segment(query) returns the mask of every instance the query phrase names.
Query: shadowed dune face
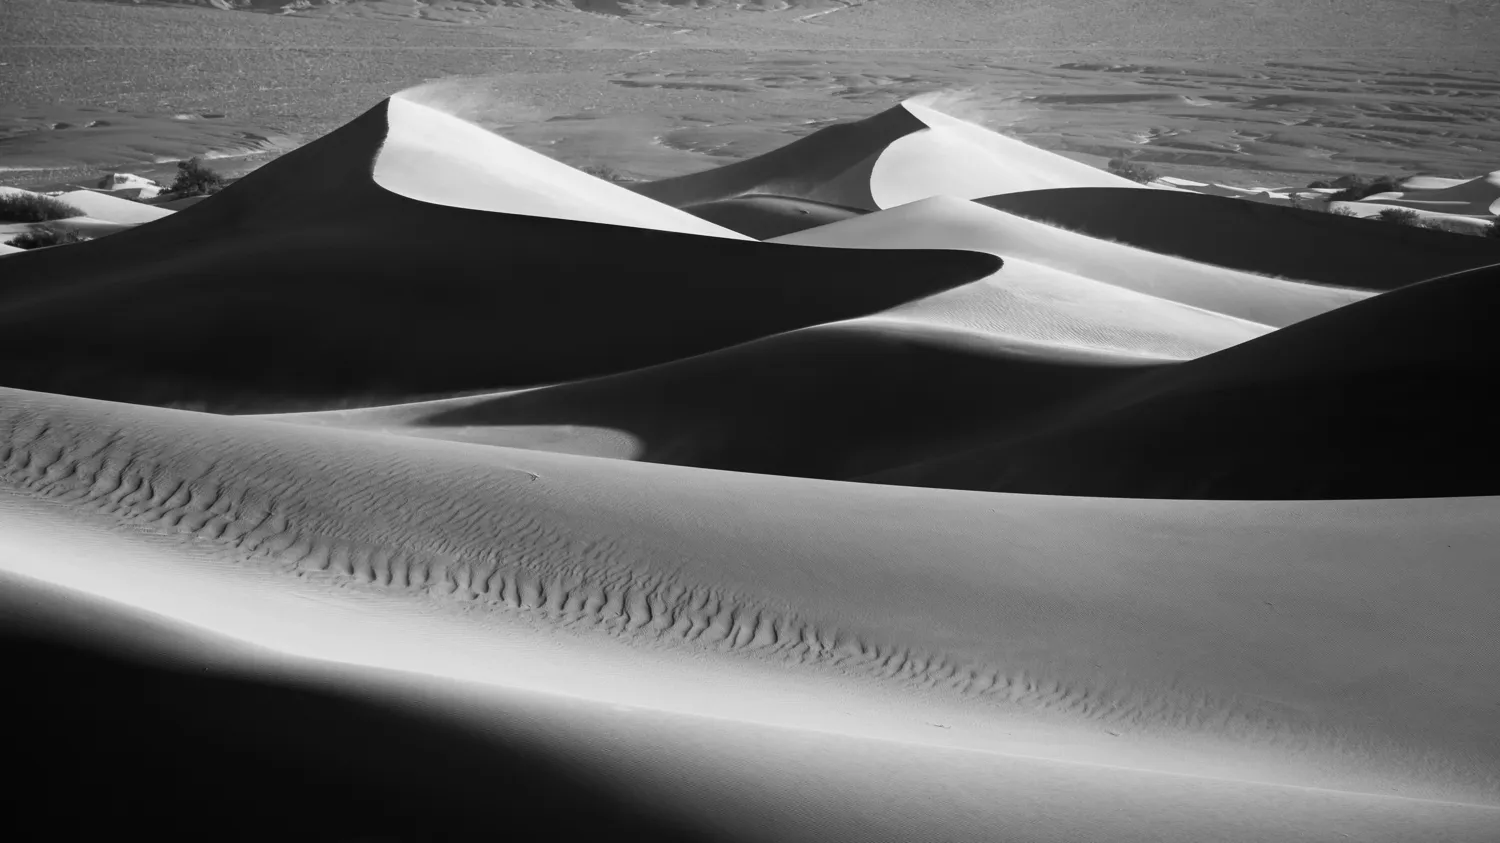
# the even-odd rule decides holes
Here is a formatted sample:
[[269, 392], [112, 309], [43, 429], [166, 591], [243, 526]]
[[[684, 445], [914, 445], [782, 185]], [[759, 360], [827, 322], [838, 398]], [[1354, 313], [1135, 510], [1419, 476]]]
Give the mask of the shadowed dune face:
[[9, 385], [144, 403], [197, 402], [202, 406], [251, 408], [376, 396], [396, 397], [562, 380], [636, 368], [811, 324], [870, 313], [982, 277], [999, 268], [994, 256], [953, 252], [855, 253], [768, 245], [677, 233], [430, 204], [395, 194], [372, 182], [371, 170], [386, 136], [386, 107], [381, 105], [347, 127], [252, 174], [209, 200], [137, 229], [74, 247], [8, 257], [0, 297], [0, 359]]
[[1500, 262], [1500, 240], [1461, 236], [1402, 226], [1371, 227], [1371, 222], [1324, 213], [1184, 192], [1072, 188], [1006, 194], [977, 200], [990, 207], [1066, 229], [1164, 254], [1241, 270], [1313, 282], [1387, 291], [1413, 282]]
[[802, 199], [761, 195], [748, 195], [684, 206], [683, 210], [701, 218], [759, 240], [764, 240], [860, 216], [868, 211]]
[[1491, 431], [1487, 384], [1499, 359], [1485, 323], [1473, 315], [1500, 304], [1499, 265], [1421, 283], [1321, 316], [1233, 348], [1161, 371], [1119, 392], [1113, 402], [1045, 432], [866, 478], [879, 482], [1052, 494], [1176, 498], [1280, 499], [1437, 497], [1494, 494], [1497, 482], [1489, 468], [1500, 455]]
[[[0, 712], [28, 725], [27, 734], [8, 742], [7, 756], [27, 774], [7, 787], [11, 797], [49, 814], [52, 832], [63, 836], [136, 833], [170, 841], [209, 837], [227, 840], [493, 840], [499, 816], [509, 831], [567, 841], [622, 834], [653, 840], [692, 841], [717, 839], [606, 787], [594, 776], [504, 728], [481, 728], [349, 681], [284, 677], [273, 671], [208, 667], [236, 655], [243, 645], [194, 630], [185, 632], [110, 605], [8, 578], [0, 579], [0, 651], [11, 683]], [[89, 811], [68, 810], [81, 791], [90, 794]], [[162, 657], [185, 643], [193, 652]]]

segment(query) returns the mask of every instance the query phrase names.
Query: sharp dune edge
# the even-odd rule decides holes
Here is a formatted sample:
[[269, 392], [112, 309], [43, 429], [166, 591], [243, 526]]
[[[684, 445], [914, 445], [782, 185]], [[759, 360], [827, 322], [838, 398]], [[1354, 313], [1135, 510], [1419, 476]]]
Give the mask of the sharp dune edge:
[[[202, 202], [97, 241], [4, 257], [0, 270], [0, 645], [8, 667], [7, 722], [27, 724], [42, 749], [18, 748], [13, 763], [33, 773], [24, 794], [79, 834], [149, 827], [160, 839], [598, 839], [781, 841], [1493, 841], [1500, 824], [1499, 492], [1485, 468], [1496, 460], [1483, 402], [1496, 351], [1475, 315], [1500, 307], [1500, 257], [1419, 239], [1393, 247], [1374, 223], [1134, 185], [912, 103], [729, 167], [624, 191], [415, 101], [398, 97]], [[1212, 251], [1192, 244], [1232, 224], [1244, 230]], [[146, 405], [152, 402], [258, 412], [236, 417]], [[1411, 190], [1473, 192], [1464, 184], [1422, 182]]]

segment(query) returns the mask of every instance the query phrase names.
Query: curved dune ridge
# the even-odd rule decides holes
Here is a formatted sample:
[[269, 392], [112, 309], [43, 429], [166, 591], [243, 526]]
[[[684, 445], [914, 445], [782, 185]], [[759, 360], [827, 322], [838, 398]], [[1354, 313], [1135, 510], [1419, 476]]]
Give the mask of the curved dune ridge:
[[1500, 170], [1469, 180], [1425, 184], [1419, 180], [1408, 180], [1399, 191], [1375, 194], [1365, 197], [1361, 202], [1407, 208], [1444, 214], [1461, 215], [1495, 218], [1500, 212]]
[[708, 171], [660, 180], [633, 187], [637, 192], [677, 207], [701, 205], [751, 195], [783, 197], [869, 211], [879, 210], [939, 195], [970, 199], [1002, 193], [1060, 187], [1142, 187], [1133, 182], [1011, 138], [941, 112], [916, 100], [909, 100], [865, 120], [830, 126], [768, 153]]
[[[12, 794], [78, 836], [149, 828], [157, 838], [479, 840], [515, 838], [842, 843], [950, 841], [1197, 843], [1208, 840], [1492, 843], [1500, 821], [1499, 506], [1487, 389], [1500, 358], [1482, 316], [1500, 308], [1500, 260], [1485, 242], [1267, 205], [1131, 186], [911, 102], [752, 160], [627, 192], [413, 100], [396, 97], [199, 203], [107, 238], [0, 259], [0, 649], [8, 683], [0, 719], [26, 728], [9, 755], [28, 774]], [[1411, 190], [1475, 189], [1424, 181]]]
[[[1280, 327], [1368, 297], [1368, 292], [1309, 285], [1249, 274], [1151, 252], [1053, 227], [975, 203], [944, 196], [936, 197], [845, 222], [776, 238], [781, 243], [862, 248], [908, 248], [916, 246], [986, 251], [1008, 257], [1006, 272], [995, 277], [996, 287], [1020, 294], [1019, 266], [1051, 269], [1054, 273], [1039, 272], [1034, 295], [1055, 300], [1067, 283], [1058, 274], [1096, 281], [1095, 289], [1076, 293], [1075, 306], [1091, 311], [1085, 321], [1097, 324], [1112, 318], [1116, 332], [1139, 333], [1149, 332], [1154, 322], [1164, 322], [1163, 336], [1191, 335], [1180, 323], [1191, 318], [1214, 327], [1216, 338], [1200, 340], [1193, 355], [1168, 347], [1165, 351], [1194, 356], [1264, 333], [1240, 322]], [[1019, 321], [1017, 330], [1046, 323], [1028, 316]], [[1150, 311], [1125, 309], [1127, 300]], [[954, 308], [957, 312], [978, 313], [976, 308]], [[1232, 319], [1212, 319], [1216, 313]]]
[[[509, 205], [502, 158], [474, 181], [514, 214], [432, 203], [446, 196], [458, 205], [474, 197], [445, 193], [458, 164], [436, 166], [433, 185], [423, 186], [418, 167], [383, 165], [394, 125], [399, 138], [427, 137], [429, 119], [454, 147], [469, 136], [444, 134], [454, 121], [427, 108], [391, 99], [343, 128], [243, 178], [209, 201], [132, 231], [62, 249], [11, 257], [0, 293], [0, 358], [9, 384], [102, 398], [157, 403], [192, 401], [211, 407], [267, 408], [541, 383], [636, 368], [807, 325], [871, 313], [988, 275], [1001, 263], [990, 255], [945, 252], [868, 253], [801, 248], [534, 215], [542, 171], [527, 170], [515, 179], [522, 187]], [[598, 181], [607, 202], [598, 216], [615, 218], [647, 200]], [[551, 200], [587, 202], [569, 187], [591, 178], [570, 170], [569, 180]], [[379, 177], [423, 194], [420, 202], [381, 186]], [[708, 225], [665, 207], [662, 214]]]
[[[944, 839], [990, 839], [998, 828], [1030, 838], [1028, 821], [1053, 816], [1067, 834], [1110, 829], [1117, 840], [1191, 840], [1251, 821], [1274, 838], [1325, 837], [1365, 810], [1389, 824], [1357, 823], [1366, 840], [1421, 834], [1472, 842], [1500, 813], [1493, 701], [1498, 690], [1492, 586], [1495, 500], [1252, 505], [990, 495], [800, 481], [336, 431], [5, 390], [1, 399], [4, 563], [14, 573], [215, 630], [271, 651], [462, 680], [473, 717], [561, 758], [592, 759], [591, 781], [626, 789], [723, 839], [908, 839], [919, 830]], [[940, 789], [913, 786], [941, 770], [957, 778]], [[426, 695], [428, 709], [445, 710], [440, 682]], [[1048, 783], [1010, 791], [1003, 783], [1040, 777]], [[221, 662], [278, 664], [224, 653]], [[771, 773], [802, 769], [794, 785]], [[629, 765], [598, 759], [625, 752]]]
[[1320, 212], [1179, 191], [1118, 190], [1103, 188], [1070, 188], [1011, 193], [978, 199], [983, 205], [1061, 228], [1163, 254], [1259, 274], [1339, 286], [1386, 290], [1434, 277], [1500, 262], [1500, 240], [1461, 236], [1404, 226], [1377, 225], [1368, 221]]
[[1496, 482], [1488, 467], [1499, 454], [1487, 421], [1485, 384], [1498, 359], [1496, 347], [1476, 312], [1484, 312], [1500, 298], [1499, 265], [1416, 284], [1306, 321], [1250, 342], [1163, 370], [1125, 386], [1075, 418], [1038, 433], [869, 478], [881, 482], [1055, 494], [1179, 498], [1297, 499], [1324, 498], [1389, 498], [1491, 494]]

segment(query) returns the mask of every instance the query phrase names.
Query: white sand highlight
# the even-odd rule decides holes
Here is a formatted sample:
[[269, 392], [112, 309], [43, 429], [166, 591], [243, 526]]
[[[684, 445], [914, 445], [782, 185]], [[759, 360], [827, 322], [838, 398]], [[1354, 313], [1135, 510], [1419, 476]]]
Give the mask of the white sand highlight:
[[866, 120], [829, 127], [763, 155], [707, 171], [640, 185], [637, 191], [680, 208], [747, 195], [780, 196], [866, 210], [879, 210], [939, 195], [970, 199], [1004, 193], [1058, 187], [1143, 187], [1136, 183], [1051, 152], [1041, 150], [968, 121], [947, 115], [917, 100], [909, 100]]
[[85, 215], [95, 220], [122, 225], [138, 225], [154, 221], [171, 215], [171, 210], [91, 190], [76, 190], [61, 194], [58, 199], [84, 211]]
[[749, 238], [588, 174], [505, 139], [474, 124], [397, 95], [387, 106], [389, 129], [374, 165], [374, 181], [388, 190], [423, 202], [477, 210], [603, 223], [736, 239]]
[[[1477, 843], [1500, 811], [1493, 701], [1500, 689], [1493, 600], [1496, 499], [1321, 503], [1151, 502], [991, 495], [801, 481], [402, 439], [8, 391], [4, 392], [4, 568], [291, 654], [495, 685], [501, 702], [522, 691], [573, 696], [534, 715], [554, 739], [581, 752], [596, 732], [569, 730], [598, 706], [629, 705], [645, 711], [610, 729], [650, 791], [692, 816], [718, 807], [684, 795], [689, 780], [727, 799], [743, 794], [766, 823], [737, 830], [741, 839], [799, 839], [850, 823], [830, 839], [908, 839], [915, 827], [942, 839], [1063, 839], [1025, 825], [1039, 815], [1070, 814], [1061, 829], [1112, 829], [1118, 840], [1196, 840], [1253, 822], [1275, 839], [1326, 839], [1345, 829], [1350, 798], [1383, 817], [1365, 840], [1419, 833]], [[788, 802], [750, 794], [789, 794], [769, 773], [810, 746], [844, 748], [812, 766]], [[1185, 802], [1213, 810], [1119, 818], [1122, 802], [1164, 807]], [[1034, 776], [1031, 808], [1017, 810], [1001, 785]], [[912, 766], [870, 765], [899, 751]], [[896, 802], [870, 816], [860, 807], [886, 797]], [[942, 793], [911, 786], [935, 775]], [[1265, 797], [1292, 809], [1265, 813]]]
[[[1185, 347], [1172, 342], [1140, 350], [1189, 357], [1191, 349], [1215, 350], [1265, 332], [1256, 326], [1283, 326], [1368, 297], [1368, 292], [1317, 286], [1254, 275], [1151, 252], [1053, 227], [971, 202], [941, 197], [777, 238], [770, 242], [859, 248], [948, 248], [987, 251], [1011, 259], [993, 282], [1020, 295], [1020, 276], [1027, 276], [1031, 295], [1069, 301], [1084, 322], [1098, 326], [1114, 322], [1115, 330], [1158, 331], [1164, 336], [1184, 336]], [[1015, 328], [1034, 332], [1047, 322], [1020, 313]], [[1079, 288], [1078, 276], [1109, 287]], [[1032, 266], [1059, 271], [1039, 274]], [[1120, 309], [1129, 300], [1134, 309]]]

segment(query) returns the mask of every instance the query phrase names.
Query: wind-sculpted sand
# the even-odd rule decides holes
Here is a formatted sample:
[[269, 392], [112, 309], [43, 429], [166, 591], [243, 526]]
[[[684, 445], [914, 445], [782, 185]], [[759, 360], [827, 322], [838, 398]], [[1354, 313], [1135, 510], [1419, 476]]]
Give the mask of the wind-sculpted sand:
[[[448, 111], [432, 87], [392, 99], [197, 203], [93, 241], [0, 258], [0, 654], [8, 665], [5, 721], [27, 727], [11, 758], [28, 776], [14, 792], [74, 836], [138, 830], [168, 839], [598, 839], [793, 841], [1491, 841], [1500, 819], [1500, 615], [1494, 611], [1500, 514], [1484, 397], [1495, 356], [1480, 319], [1500, 294], [1491, 251], [1386, 244], [1381, 225], [1262, 203], [1239, 222], [1249, 243], [1284, 242], [1274, 261], [1248, 245], [1215, 262], [1189, 245], [1228, 216], [1223, 198], [1134, 185], [915, 102], [812, 134], [777, 153], [628, 189], [538, 155]], [[1095, 199], [1165, 225], [1159, 240], [1096, 225]]]

